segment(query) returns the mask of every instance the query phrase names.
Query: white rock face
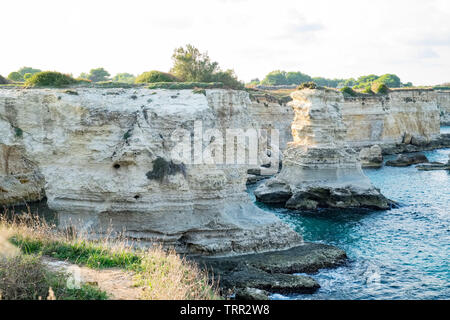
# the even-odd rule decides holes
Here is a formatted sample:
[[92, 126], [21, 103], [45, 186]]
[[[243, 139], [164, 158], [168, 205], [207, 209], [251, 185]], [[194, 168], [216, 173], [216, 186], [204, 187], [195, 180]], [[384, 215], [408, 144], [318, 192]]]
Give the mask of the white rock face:
[[374, 145], [374, 146], [361, 149], [359, 156], [361, 161], [361, 164], [363, 168], [379, 168], [382, 166], [383, 162], [382, 148], [378, 145]]
[[290, 190], [292, 194], [285, 204], [287, 208], [298, 209], [315, 209], [319, 207], [335, 207], [339, 208], [354, 207], [367, 207], [381, 209], [389, 208], [389, 202], [372, 185], [370, 181], [364, 174], [356, 151], [350, 148], [345, 140], [347, 130], [342, 118], [340, 105], [344, 101], [341, 93], [330, 90], [316, 90], [306, 89], [292, 93], [293, 101], [291, 105], [294, 110], [295, 116], [292, 126], [293, 142], [289, 143], [284, 155], [283, 167], [281, 171], [276, 177], [257, 188], [255, 192], [256, 198], [262, 202], [275, 203], [274, 199], [283, 192], [283, 197], [286, 198]]
[[[345, 97], [340, 102], [342, 119], [347, 128], [345, 139], [351, 147], [362, 148], [377, 145], [383, 147], [404, 143], [404, 136], [414, 137], [422, 144], [426, 144], [438, 138], [440, 133], [440, 124], [450, 123], [450, 91], [415, 90], [393, 90], [386, 96]], [[279, 130], [280, 136], [280, 148], [283, 153], [292, 137], [290, 131], [293, 115], [292, 110], [283, 104], [258, 98], [252, 100], [252, 106], [250, 112], [256, 123], [265, 124]]]
[[443, 125], [450, 126], [450, 90], [442, 90], [436, 92], [438, 105], [438, 108], [440, 112], [440, 121], [441, 125]]
[[[245, 191], [247, 164], [228, 165], [183, 163], [176, 155], [178, 144], [173, 134], [182, 128], [192, 134], [194, 121], [201, 121], [203, 131], [213, 128], [223, 133], [227, 128], [252, 128], [253, 124], [248, 114], [249, 98], [246, 92], [219, 90], [206, 90], [206, 95], [194, 93], [190, 90], [111, 89], [83, 88], [66, 90], [48, 89], [0, 89], [0, 147], [18, 149], [24, 158], [33, 160], [34, 167], [43, 177], [49, 207], [58, 211], [60, 227], [73, 226], [94, 238], [109, 233], [123, 232], [125, 236], [141, 240], [145, 244], [158, 240], [175, 247], [179, 252], [210, 254], [228, 254], [265, 251], [288, 248], [302, 243], [301, 237], [272, 214], [262, 211], [253, 205]], [[193, 143], [204, 147], [214, 142], [195, 138]], [[20, 128], [22, 135], [15, 134], [15, 128]], [[162, 179], [158, 178], [157, 172], [164, 172]]]

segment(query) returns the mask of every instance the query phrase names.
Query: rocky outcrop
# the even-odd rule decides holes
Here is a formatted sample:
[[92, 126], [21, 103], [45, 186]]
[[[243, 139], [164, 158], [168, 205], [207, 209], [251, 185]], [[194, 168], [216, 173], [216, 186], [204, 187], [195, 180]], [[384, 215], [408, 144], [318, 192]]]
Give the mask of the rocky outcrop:
[[[340, 102], [342, 118], [347, 128], [345, 139], [351, 147], [359, 149], [380, 145], [384, 154], [389, 154], [427, 150], [445, 147], [450, 147], [450, 140], [440, 135], [440, 124], [450, 123], [450, 91], [438, 91], [430, 89], [402, 89], [400, 90], [391, 90], [388, 95], [343, 96]], [[256, 98], [252, 100], [250, 113], [257, 123], [266, 123], [279, 130], [280, 138], [280, 149], [283, 153], [291, 137], [290, 128], [293, 115], [291, 109], [283, 107], [285, 101], [280, 105], [275, 97], [263, 99], [260, 95], [253, 94]]]
[[291, 105], [294, 110], [295, 116], [292, 125], [293, 142], [289, 143], [288, 147], [284, 154], [282, 171], [274, 178], [260, 185], [254, 192], [257, 200], [262, 202], [284, 204], [287, 208], [312, 210], [321, 207], [346, 208], [360, 208], [389, 209], [390, 203], [371, 183], [362, 171], [358, 155], [354, 149], [349, 148], [345, 140], [347, 130], [342, 118], [340, 105], [343, 101], [342, 93], [331, 90], [319, 90], [306, 89], [293, 92]]
[[322, 244], [308, 243], [304, 243], [304, 245], [281, 251], [251, 255], [246, 255], [237, 257], [217, 258], [202, 257], [196, 259], [200, 267], [205, 268], [214, 272], [215, 278], [220, 278], [220, 285], [223, 291], [235, 290], [236, 294], [236, 298], [245, 299], [253, 299], [255, 295], [259, 297], [268, 293], [311, 293], [317, 290], [320, 286], [312, 277], [303, 275], [293, 275], [299, 273], [306, 273], [311, 274], [315, 273], [321, 269], [335, 267], [345, 263], [347, 257], [344, 251], [332, 246]]
[[374, 146], [361, 149], [359, 155], [361, 162], [362, 167], [365, 168], [378, 168], [382, 167], [383, 161], [382, 149], [379, 145], [374, 145]]
[[426, 156], [422, 153], [419, 153], [410, 155], [403, 154], [398, 156], [396, 160], [387, 161], [386, 164], [387, 166], [398, 167], [405, 167], [413, 165], [413, 164], [428, 163], [429, 161]]
[[[57, 210], [60, 228], [71, 227], [94, 238], [106, 235], [119, 235], [138, 240], [144, 245], [159, 241], [174, 247], [179, 251], [194, 254], [221, 255], [286, 249], [302, 243], [300, 236], [272, 214], [262, 211], [252, 204], [245, 190], [247, 164], [222, 164], [215, 157], [207, 157], [207, 161], [200, 161], [203, 149], [216, 146], [227, 128], [252, 129], [254, 123], [248, 113], [250, 102], [248, 94], [242, 91], [214, 89], [199, 94], [189, 90], [153, 90], [141, 88], [122, 89], [73, 88], [69, 89], [0, 89], [0, 144], [3, 150], [10, 150], [7, 165], [1, 164], [0, 203], [16, 201], [3, 194], [14, 194], [17, 199], [34, 200], [39, 198], [45, 180], [45, 192], [50, 209]], [[183, 141], [192, 137], [187, 146], [201, 146], [186, 156]], [[219, 133], [214, 139], [206, 130], [214, 129]], [[201, 122], [200, 128], [193, 126], [196, 121]], [[236, 148], [242, 146], [238, 139]]]
[[427, 163], [416, 166], [417, 169], [424, 171], [446, 170], [450, 170], [450, 156], [449, 154], [449, 159], [447, 163], [441, 163], [437, 162]]
[[35, 163], [25, 156], [25, 152], [22, 146], [8, 145], [0, 143], [0, 205], [6, 206], [20, 204], [42, 200], [45, 195], [44, 187], [45, 185], [45, 180], [39, 169]]

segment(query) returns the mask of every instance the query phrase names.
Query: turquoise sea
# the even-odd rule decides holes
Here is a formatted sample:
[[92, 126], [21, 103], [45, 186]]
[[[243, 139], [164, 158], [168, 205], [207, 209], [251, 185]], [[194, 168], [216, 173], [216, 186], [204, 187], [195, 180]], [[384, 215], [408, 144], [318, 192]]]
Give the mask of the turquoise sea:
[[[275, 209], [256, 203], [265, 210], [272, 211], [302, 235], [306, 241], [318, 242], [338, 246], [347, 252], [349, 259], [347, 264], [336, 269], [321, 271], [313, 276], [322, 286], [315, 294], [285, 296], [277, 294], [273, 295], [272, 299], [450, 299], [450, 171], [419, 171], [413, 166], [405, 168], [396, 168], [383, 166], [383, 168], [365, 170], [366, 174], [385, 196], [400, 203], [400, 207], [387, 211], [335, 211], [325, 210], [319, 213], [294, 212], [284, 209]], [[450, 148], [425, 152], [430, 161], [446, 162], [450, 153]], [[248, 192], [253, 199], [254, 185]], [[385, 161], [396, 157], [389, 155]]]

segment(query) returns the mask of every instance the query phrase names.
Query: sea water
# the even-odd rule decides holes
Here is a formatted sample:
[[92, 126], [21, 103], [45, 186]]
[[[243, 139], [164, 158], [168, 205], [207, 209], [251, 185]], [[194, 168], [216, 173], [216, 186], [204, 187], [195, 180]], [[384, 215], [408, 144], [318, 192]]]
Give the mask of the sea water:
[[[450, 299], [450, 276], [449, 265], [450, 243], [450, 171], [419, 171], [414, 166], [403, 168], [383, 166], [379, 169], [368, 169], [363, 171], [386, 197], [399, 202], [401, 207], [386, 211], [374, 211], [324, 210], [317, 213], [295, 212], [285, 209], [273, 208], [257, 203], [264, 210], [273, 212], [302, 235], [305, 241], [317, 242], [334, 245], [346, 251], [349, 259], [346, 264], [335, 269], [322, 270], [311, 276], [318, 281], [321, 287], [317, 292], [311, 295], [302, 294], [286, 296], [274, 294], [272, 299]], [[425, 152], [430, 161], [447, 162], [450, 152], [450, 148]], [[248, 189], [251, 198], [255, 200], [253, 193], [255, 186]], [[385, 160], [392, 160], [396, 156], [387, 156]]]

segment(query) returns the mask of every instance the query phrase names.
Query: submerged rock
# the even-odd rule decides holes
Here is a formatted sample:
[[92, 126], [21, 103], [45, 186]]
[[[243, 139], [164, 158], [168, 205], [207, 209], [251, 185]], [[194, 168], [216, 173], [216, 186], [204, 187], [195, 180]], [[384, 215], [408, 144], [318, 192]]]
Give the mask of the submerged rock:
[[388, 161], [386, 163], [387, 166], [398, 167], [405, 167], [410, 166], [414, 164], [424, 163], [428, 163], [429, 161], [426, 156], [422, 153], [416, 153], [418, 154], [408, 155], [403, 154], [398, 156], [396, 160]]
[[349, 147], [345, 141], [346, 127], [342, 120], [339, 105], [342, 101], [342, 94], [331, 90], [316, 90], [306, 89], [292, 93], [293, 102], [291, 104], [295, 113], [292, 129], [293, 140], [285, 151], [282, 170], [277, 176], [261, 184], [255, 191], [255, 195], [258, 201], [269, 204], [283, 204], [290, 209], [305, 209], [310, 210], [322, 207], [341, 208], [356, 208], [389, 209], [392, 204], [371, 183], [362, 170], [358, 155], [355, 150]]
[[243, 290], [248, 292], [249, 288], [257, 289], [267, 291], [271, 293], [312, 293], [317, 290], [320, 286], [314, 279], [308, 276], [300, 275], [293, 275], [296, 273], [314, 273], [321, 269], [335, 267], [344, 263], [347, 257], [344, 251], [340, 249], [329, 245], [309, 243], [287, 250], [232, 257], [214, 258], [202, 257], [196, 259], [200, 266], [213, 271], [215, 278], [220, 278], [220, 286], [224, 291], [236, 288], [240, 292]]

